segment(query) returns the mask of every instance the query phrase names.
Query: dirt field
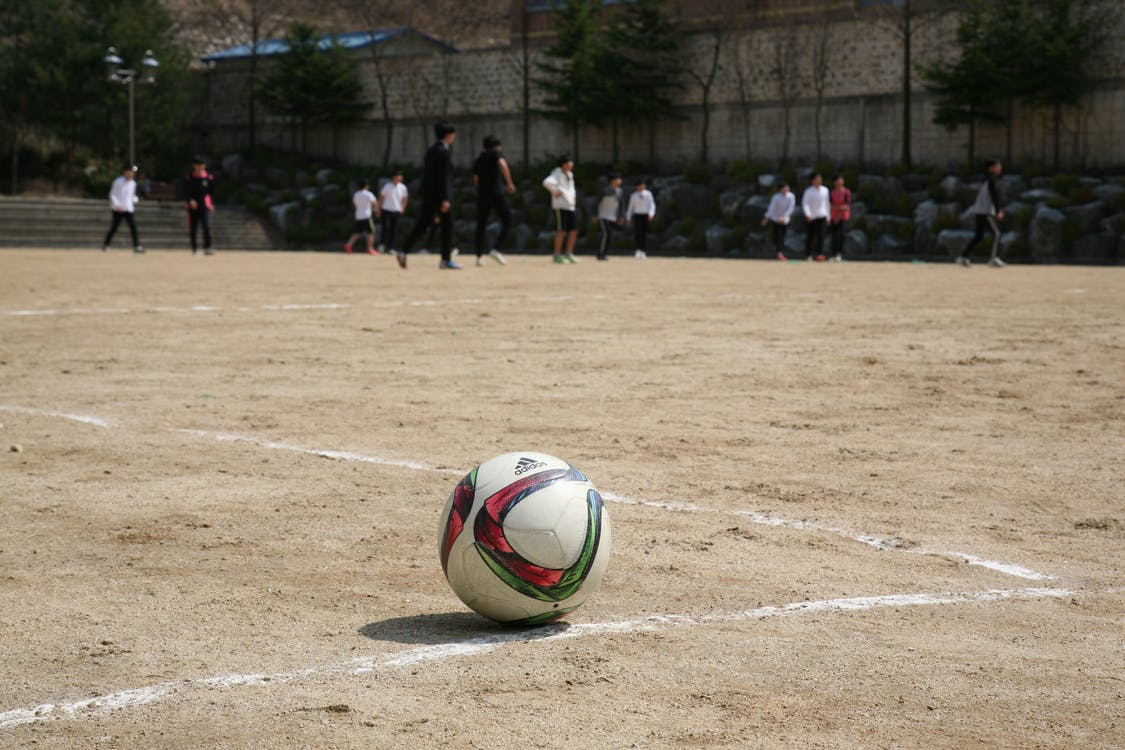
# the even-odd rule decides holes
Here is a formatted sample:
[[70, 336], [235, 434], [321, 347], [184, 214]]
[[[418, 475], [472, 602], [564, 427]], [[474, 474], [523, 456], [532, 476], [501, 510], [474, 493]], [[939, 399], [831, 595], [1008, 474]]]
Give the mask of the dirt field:
[[[435, 258], [416, 257], [405, 274], [390, 259], [340, 255], [39, 252], [3, 251], [0, 270], [0, 746], [47, 748], [1040, 748], [1125, 748], [1125, 269], [741, 262], [616, 259], [562, 267], [531, 256], [500, 266], [439, 273]], [[531, 631], [501, 629], [466, 611], [443, 581], [435, 525], [448, 492], [468, 468], [498, 453], [524, 448], [556, 454], [579, 466], [613, 500], [614, 552], [602, 589], [564, 625]]]

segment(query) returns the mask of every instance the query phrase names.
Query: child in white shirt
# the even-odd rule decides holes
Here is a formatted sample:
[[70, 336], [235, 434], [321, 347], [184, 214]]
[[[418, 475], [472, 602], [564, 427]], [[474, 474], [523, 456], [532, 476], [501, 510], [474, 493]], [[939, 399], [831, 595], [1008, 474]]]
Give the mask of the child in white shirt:
[[814, 173], [810, 179], [810, 185], [805, 191], [802, 198], [802, 208], [808, 227], [808, 232], [806, 238], [806, 246], [807, 260], [825, 261], [825, 257], [823, 253], [824, 237], [827, 223], [830, 216], [830, 193], [827, 187], [823, 186], [823, 179], [821, 173]]
[[772, 225], [776, 255], [778, 260], [787, 261], [784, 251], [785, 238], [792, 214], [795, 208], [795, 197], [791, 192], [787, 183], [782, 182], [778, 187], [777, 191], [771, 199], [765, 217], [762, 222], [762, 226]]
[[392, 175], [390, 181], [383, 186], [380, 195], [382, 220], [380, 250], [384, 252], [389, 250], [393, 252], [395, 247], [395, 238], [398, 221], [406, 209], [408, 201], [408, 189], [404, 182], [401, 170], [396, 170]]
[[131, 165], [126, 165], [122, 170], [121, 175], [115, 179], [111, 186], [110, 199], [112, 214], [111, 225], [103, 244], [103, 252], [107, 252], [113, 237], [123, 219], [130, 229], [134, 252], [139, 254], [145, 251], [139, 243], [134, 214], [137, 201], [135, 176], [138, 167]]
[[640, 176], [635, 183], [635, 191], [631, 194], [626, 214], [626, 220], [633, 222], [636, 249], [634, 258], [641, 259], [647, 258], [647, 234], [649, 225], [655, 217], [656, 209], [655, 200], [652, 193], [646, 187], [646, 178]]
[[352, 243], [361, 236], [366, 236], [368, 254], [377, 255], [378, 251], [374, 247], [374, 238], [375, 226], [372, 218], [373, 214], [377, 217], [380, 210], [378, 200], [370, 190], [370, 184], [369, 180], [363, 180], [360, 189], [353, 194], [353, 203], [355, 210], [355, 224], [353, 233], [345, 245], [345, 251], [349, 254], [353, 252]]
[[[573, 160], [568, 156], [561, 156], [558, 161], [558, 165], [542, 183], [552, 196], [552, 205], [556, 220], [556, 233], [553, 259], [555, 263], [578, 263], [574, 250], [577, 238], [576, 205], [576, 190], [573, 172]], [[566, 253], [562, 253], [565, 239]]]

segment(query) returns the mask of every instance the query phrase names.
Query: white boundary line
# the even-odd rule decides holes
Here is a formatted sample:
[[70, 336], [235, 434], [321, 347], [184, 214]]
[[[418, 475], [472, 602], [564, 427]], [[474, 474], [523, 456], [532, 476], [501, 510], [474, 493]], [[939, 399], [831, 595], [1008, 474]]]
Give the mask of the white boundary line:
[[1069, 597], [1076, 593], [1069, 590], [1045, 588], [1024, 588], [967, 592], [899, 594], [798, 602], [719, 614], [699, 615], [655, 615], [638, 620], [547, 626], [543, 628], [509, 632], [414, 648], [383, 655], [364, 657], [340, 663], [285, 672], [224, 675], [170, 682], [119, 691], [84, 700], [14, 709], [0, 713], [0, 730], [32, 723], [86, 718], [165, 701], [186, 693], [200, 690], [266, 686], [289, 683], [312, 677], [358, 675], [433, 661], [486, 654], [506, 645], [531, 641], [551, 641], [611, 634], [648, 632], [671, 627], [691, 627], [716, 623], [731, 623], [802, 614], [852, 612], [892, 607], [933, 606]]
[[[898, 542], [863, 533], [857, 533], [838, 526], [803, 520], [794, 520], [763, 514], [756, 511], [715, 509], [684, 502], [635, 499], [603, 491], [602, 498], [611, 502], [680, 512], [711, 513], [733, 515], [759, 525], [832, 534], [873, 547], [877, 550], [956, 559], [1006, 575], [1023, 579], [1041, 581], [1058, 580], [1057, 576], [1049, 575], [1015, 563], [985, 559], [969, 553], [903, 547]], [[171, 432], [204, 439], [213, 439], [223, 442], [243, 442], [270, 450], [286, 451], [338, 460], [382, 465], [455, 476], [462, 476], [464, 471], [437, 467], [416, 461], [390, 458], [347, 451], [311, 448], [244, 435], [199, 429], [170, 429]], [[97, 417], [42, 410], [20, 406], [0, 405], [0, 410], [68, 419], [107, 428], [117, 426], [113, 421]]]

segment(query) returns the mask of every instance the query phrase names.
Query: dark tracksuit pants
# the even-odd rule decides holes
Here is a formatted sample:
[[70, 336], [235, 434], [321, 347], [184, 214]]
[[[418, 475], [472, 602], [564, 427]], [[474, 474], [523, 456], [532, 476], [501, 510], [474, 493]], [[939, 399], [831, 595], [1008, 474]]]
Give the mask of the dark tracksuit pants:
[[103, 246], [109, 246], [122, 220], [126, 222], [130, 230], [133, 247], [139, 247], [138, 233], [136, 228], [134, 214], [131, 212], [120, 212], [114, 211], [112, 214], [111, 226], [105, 238]]
[[996, 259], [999, 249], [999, 242], [1001, 231], [999, 223], [995, 215], [985, 214], [975, 214], [975, 234], [962, 252], [961, 257], [968, 258], [973, 250], [983, 239], [986, 232], [992, 234], [992, 246], [991, 257]]
[[202, 228], [203, 244], [204, 251], [210, 250], [212, 245], [212, 239], [210, 221], [210, 210], [205, 207], [201, 206], [199, 208], [193, 209], [188, 208], [189, 227], [190, 239], [192, 251], [196, 252], [198, 248], [197, 243], [197, 234], [199, 229]]
[[806, 239], [806, 250], [807, 256], [811, 258], [823, 254], [825, 226], [828, 221], [824, 218], [818, 218], [808, 223]]
[[394, 250], [398, 221], [401, 216], [401, 212], [389, 211], [384, 209], [381, 214], [381, 242], [387, 250]]
[[607, 258], [612, 240], [612, 237], [617, 227], [617, 222], [604, 219], [599, 219], [601, 231], [600, 240], [597, 253], [597, 258]]
[[479, 258], [486, 253], [487, 224], [490, 213], [494, 208], [501, 222], [501, 228], [494, 245], [493, 249], [500, 250], [505, 242], [512, 220], [512, 214], [506, 195], [478, 196], [477, 206], [476, 243], [476, 253]]
[[439, 227], [441, 232], [441, 257], [443, 261], [451, 261], [453, 221], [452, 216], [452, 210], [444, 213], [440, 212], [440, 204], [427, 201], [423, 201], [422, 207], [417, 220], [403, 245], [403, 252], [409, 253], [412, 247], [430, 227], [436, 223]]
[[632, 218], [634, 226], [634, 233], [636, 249], [647, 252], [647, 235], [650, 218], [647, 214], [635, 214]]

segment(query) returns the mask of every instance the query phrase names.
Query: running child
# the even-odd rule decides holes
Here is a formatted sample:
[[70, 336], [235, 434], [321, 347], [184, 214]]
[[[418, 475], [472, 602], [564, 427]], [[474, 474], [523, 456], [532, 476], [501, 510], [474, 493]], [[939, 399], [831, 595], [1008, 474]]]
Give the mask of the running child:
[[516, 192], [508, 162], [500, 149], [501, 143], [497, 136], [489, 135], [484, 138], [483, 150], [473, 164], [473, 181], [477, 189], [476, 266], [484, 265], [483, 257], [486, 240], [488, 218], [494, 208], [501, 221], [501, 228], [494, 245], [489, 255], [502, 265], [506, 265], [506, 260], [500, 250], [507, 236], [511, 224], [512, 216], [507, 196]]
[[378, 200], [370, 190], [370, 181], [365, 179], [358, 190], [353, 195], [353, 204], [355, 211], [355, 224], [353, 233], [344, 246], [346, 253], [351, 254], [353, 250], [353, 242], [362, 236], [366, 236], [367, 253], [375, 256], [379, 253], [374, 247], [374, 239], [375, 227], [373, 213], [377, 219], [380, 210]]
[[144, 253], [144, 249], [139, 243], [134, 214], [137, 201], [135, 176], [138, 168], [133, 165], [126, 165], [112, 184], [109, 196], [111, 205], [112, 214], [111, 225], [105, 237], [103, 244], [103, 252], [108, 252], [112, 239], [123, 219], [129, 227], [134, 253], [139, 254]]
[[633, 256], [637, 259], [647, 259], [647, 235], [649, 226], [655, 217], [656, 207], [654, 196], [647, 188], [647, 180], [643, 176], [636, 180], [635, 189], [630, 197], [626, 214], [626, 220], [633, 223], [636, 250]]
[[436, 141], [425, 153], [422, 181], [422, 207], [417, 219], [401, 250], [396, 253], [396, 258], [401, 268], [407, 269], [407, 256], [414, 244], [431, 226], [438, 225], [441, 233], [441, 258], [439, 268], [445, 270], [461, 270], [461, 266], [452, 260], [453, 220], [452, 216], [453, 174], [451, 159], [451, 147], [456, 138], [456, 128], [451, 124], [439, 121], [434, 128]]
[[972, 251], [983, 239], [986, 231], [992, 234], [992, 245], [989, 266], [1000, 269], [1006, 265], [999, 257], [999, 244], [1001, 233], [1000, 223], [1004, 218], [1004, 212], [997, 208], [1000, 201], [998, 186], [998, 178], [1002, 171], [1002, 165], [999, 160], [991, 159], [985, 163], [985, 180], [978, 192], [973, 208], [975, 219], [975, 234], [956, 261], [958, 265], [966, 268], [971, 266], [970, 255]]

